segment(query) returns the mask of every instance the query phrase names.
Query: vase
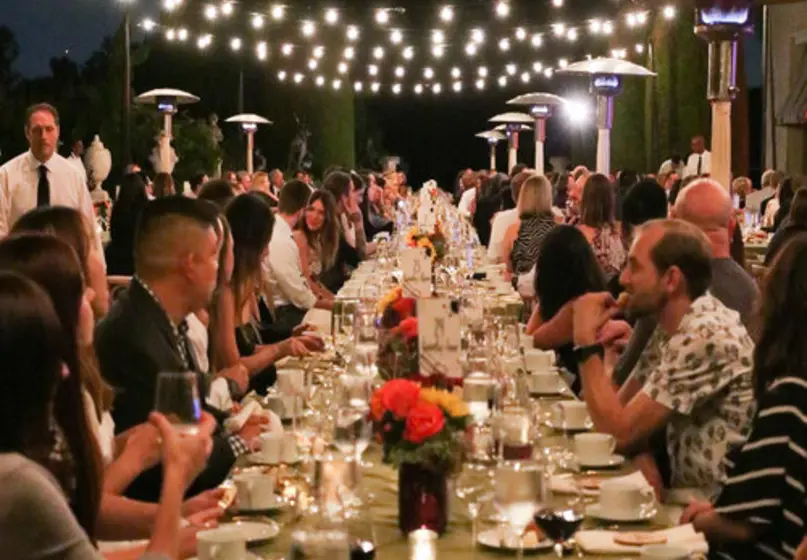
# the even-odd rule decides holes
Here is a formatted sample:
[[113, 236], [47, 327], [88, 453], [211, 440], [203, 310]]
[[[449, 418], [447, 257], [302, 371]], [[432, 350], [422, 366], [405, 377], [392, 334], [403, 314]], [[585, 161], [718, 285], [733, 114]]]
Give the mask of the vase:
[[446, 473], [420, 464], [404, 463], [399, 468], [398, 490], [399, 510], [399, 526], [403, 534], [407, 534], [414, 530], [426, 528], [441, 535], [446, 531], [448, 518], [448, 505], [449, 505]]
[[100, 187], [111, 171], [112, 160], [110, 151], [104, 145], [97, 134], [86, 151], [83, 162], [87, 172], [89, 185], [91, 192], [104, 192]]

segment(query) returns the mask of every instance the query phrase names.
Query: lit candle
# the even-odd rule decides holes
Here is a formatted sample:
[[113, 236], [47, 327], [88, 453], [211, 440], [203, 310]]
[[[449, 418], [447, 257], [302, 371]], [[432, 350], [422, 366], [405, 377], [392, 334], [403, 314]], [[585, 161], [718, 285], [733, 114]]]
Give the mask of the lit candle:
[[433, 531], [423, 528], [409, 532], [409, 560], [437, 560], [436, 542], [438, 535]]

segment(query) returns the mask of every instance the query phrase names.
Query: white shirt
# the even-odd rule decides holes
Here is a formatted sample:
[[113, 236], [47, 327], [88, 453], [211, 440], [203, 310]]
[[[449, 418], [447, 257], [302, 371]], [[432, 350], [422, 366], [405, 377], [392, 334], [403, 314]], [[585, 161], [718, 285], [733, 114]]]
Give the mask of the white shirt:
[[[685, 177], [702, 175], [707, 174], [711, 174], [711, 154], [707, 149], [701, 154], [692, 153], [687, 160]], [[700, 168], [700, 174], [698, 170], [699, 159], [701, 163]]]
[[[41, 164], [29, 150], [9, 161], [0, 168], [0, 238], [7, 236], [16, 221], [27, 212], [37, 207], [37, 196], [39, 177], [38, 169]], [[54, 153], [50, 160], [44, 164], [47, 170], [50, 187], [50, 204], [74, 208], [82, 212], [90, 221], [100, 255], [103, 259], [103, 247], [97, 225], [90, 194], [83, 176], [66, 158]]]
[[466, 216], [471, 216], [471, 208], [472, 204], [476, 197], [476, 188], [469, 188], [464, 191], [461, 197], [458, 205], [458, 209], [460, 214]]
[[674, 164], [672, 159], [667, 159], [669, 160], [664, 161], [659, 169], [658, 175], [670, 174], [668, 173], [674, 172], [680, 174], [684, 171], [685, 167], [683, 163], [679, 161], [679, 164]]
[[293, 237], [292, 229], [283, 217], [278, 215], [275, 221], [269, 247], [268, 257], [264, 260], [263, 268], [277, 307], [291, 304], [300, 309], [306, 310], [314, 307], [317, 298], [308, 285], [303, 274], [300, 258], [299, 249]]
[[190, 349], [193, 353], [196, 363], [201, 371], [206, 372], [210, 371], [210, 367], [208, 355], [209, 343], [209, 339], [207, 327], [202, 322], [193, 312], [186, 317], [186, 321], [188, 326], [187, 338], [190, 343]]
[[82, 175], [85, 185], [87, 185], [87, 176], [86, 169], [82, 160], [82, 159], [71, 152], [67, 159], [67, 161], [77, 169]]
[[101, 420], [99, 421], [95, 404], [91, 396], [86, 389], [82, 388], [83, 401], [85, 412], [87, 416], [89, 428], [96, 439], [100, 450], [104, 465], [108, 465], [115, 459], [115, 423], [108, 411], [103, 412]]
[[496, 262], [504, 257], [504, 243], [505, 235], [510, 226], [519, 221], [518, 210], [514, 209], [505, 210], [497, 213], [494, 217], [492, 224], [487, 256], [490, 261]]

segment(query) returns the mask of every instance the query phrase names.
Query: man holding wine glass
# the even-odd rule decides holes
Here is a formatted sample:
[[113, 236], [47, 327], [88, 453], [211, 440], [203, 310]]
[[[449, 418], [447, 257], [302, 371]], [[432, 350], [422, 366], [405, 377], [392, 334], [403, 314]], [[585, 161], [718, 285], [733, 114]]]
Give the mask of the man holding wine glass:
[[[113, 411], [117, 431], [123, 431], [146, 421], [155, 405], [155, 396], [176, 406], [176, 421], [189, 425], [200, 417], [203, 399], [211, 381], [208, 374], [199, 370], [188, 342], [186, 317], [192, 312], [209, 306], [216, 285], [220, 252], [223, 242], [218, 209], [208, 202], [176, 196], [150, 202], [141, 216], [134, 247], [135, 275], [130, 285], [112, 306], [108, 315], [97, 327], [95, 346], [103, 375], [117, 390]], [[227, 416], [218, 411], [209, 410], [219, 423], [213, 436], [213, 446], [207, 466], [187, 491], [191, 495], [216, 486], [224, 480], [237, 457], [249, 451], [248, 444], [262, 431], [259, 424], [249, 421], [238, 434], [228, 434], [220, 425]], [[127, 489], [127, 496], [148, 501], [158, 501], [161, 484], [161, 472], [159, 465], [140, 475]], [[176, 376], [176, 387], [169, 383], [158, 388], [158, 375], [165, 372], [191, 372]]]

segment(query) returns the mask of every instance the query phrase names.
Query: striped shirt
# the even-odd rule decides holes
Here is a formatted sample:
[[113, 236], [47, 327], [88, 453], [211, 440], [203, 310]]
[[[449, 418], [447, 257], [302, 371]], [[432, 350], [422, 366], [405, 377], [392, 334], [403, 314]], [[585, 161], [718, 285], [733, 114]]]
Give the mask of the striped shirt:
[[727, 477], [715, 505], [716, 512], [730, 519], [750, 524], [762, 531], [760, 539], [751, 546], [747, 543], [730, 546], [722, 545], [714, 550], [714, 557], [727, 559], [758, 558], [791, 559], [805, 535], [807, 471], [807, 380], [796, 377], [782, 377], [773, 383], [761, 399], [759, 410], [754, 420], [750, 437], [742, 447], [726, 457]]

